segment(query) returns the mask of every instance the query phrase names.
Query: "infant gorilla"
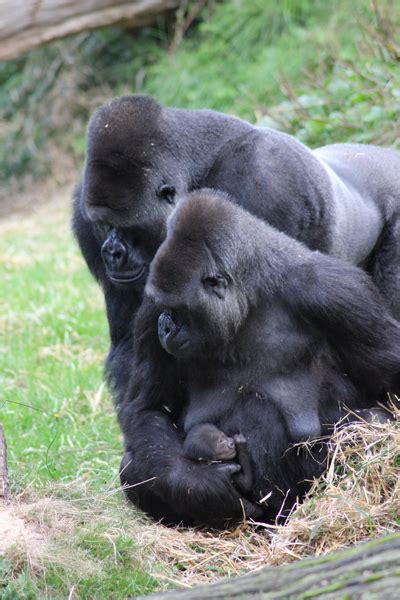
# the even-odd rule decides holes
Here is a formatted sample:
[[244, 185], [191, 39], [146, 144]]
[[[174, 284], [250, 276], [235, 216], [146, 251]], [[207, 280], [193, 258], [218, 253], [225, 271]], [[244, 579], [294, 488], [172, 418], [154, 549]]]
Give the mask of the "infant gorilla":
[[251, 491], [252, 483], [252, 475], [250, 458], [245, 437], [241, 434], [237, 434], [232, 437], [228, 436], [214, 425], [210, 423], [203, 423], [193, 427], [187, 434], [183, 447], [185, 455], [189, 458], [207, 461], [227, 461], [232, 460], [237, 457], [241, 471], [235, 475], [235, 480], [238, 486], [245, 492]]

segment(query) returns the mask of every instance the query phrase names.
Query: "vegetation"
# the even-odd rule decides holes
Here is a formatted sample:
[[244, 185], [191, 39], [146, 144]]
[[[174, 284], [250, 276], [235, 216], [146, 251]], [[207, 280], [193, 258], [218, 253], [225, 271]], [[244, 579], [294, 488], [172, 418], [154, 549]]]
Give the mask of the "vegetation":
[[[28, 172], [40, 178], [54, 166], [55, 146], [74, 155], [77, 166], [81, 164], [84, 152], [86, 123], [93, 109], [111, 96], [134, 92], [151, 93], [165, 104], [189, 107], [207, 107], [236, 114], [250, 120], [284, 128], [312, 145], [349, 140], [399, 144], [400, 88], [400, 8], [391, 0], [338, 0], [334, 5], [324, 0], [232, 0], [224, 2], [210, 0], [201, 14], [203, 21], [189, 30], [181, 43], [176, 47], [173, 24], [162, 19], [158, 26], [135, 32], [107, 29], [75, 37], [32, 52], [18, 60], [0, 65], [0, 114], [5, 124], [0, 135], [0, 179], [19, 178]], [[177, 30], [182, 23], [178, 17]]]
[[[0, 416], [8, 440], [11, 483], [16, 505], [0, 509], [0, 566], [0, 597], [5, 598], [124, 598], [179, 584], [191, 585], [258, 568], [264, 563], [279, 564], [313, 554], [323, 554], [337, 547], [395, 530], [398, 511], [398, 430], [395, 425], [365, 426], [358, 438], [342, 440], [343, 451], [334, 453], [327, 477], [316, 484], [314, 496], [294, 513], [287, 528], [271, 528], [262, 533], [244, 525], [234, 533], [215, 535], [194, 531], [168, 530], [145, 520], [123, 502], [116, 477], [121, 451], [121, 439], [110, 398], [102, 382], [102, 363], [109, 343], [101, 293], [90, 277], [69, 232], [69, 196], [41, 189], [41, 195], [53, 200], [37, 207], [30, 196], [31, 210], [22, 216], [15, 213], [0, 222], [0, 390]], [[207, 3], [200, 23], [195, 23], [177, 47], [173, 24], [165, 21], [136, 33], [108, 29], [83, 35], [35, 51], [18, 60], [0, 65], [0, 109], [3, 125], [0, 135], [0, 172], [11, 207], [20, 195], [10, 193], [15, 180], [26, 182], [32, 174], [37, 178], [61, 168], [66, 152], [80, 168], [84, 154], [86, 122], [93, 108], [113, 95], [137, 91], [154, 94], [161, 102], [177, 106], [210, 107], [291, 131], [309, 144], [351, 140], [400, 145], [400, 47], [400, 9], [394, 1], [338, 0], [334, 5], [323, 0], [233, 0]], [[15, 524], [15, 543], [2, 552], [2, 519]], [[18, 535], [21, 518], [25, 528], [24, 536]]]

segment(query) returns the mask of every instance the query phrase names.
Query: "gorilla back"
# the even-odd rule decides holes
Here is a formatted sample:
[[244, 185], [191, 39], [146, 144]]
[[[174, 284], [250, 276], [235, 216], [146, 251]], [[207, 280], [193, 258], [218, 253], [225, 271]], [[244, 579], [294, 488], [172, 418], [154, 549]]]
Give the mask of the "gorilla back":
[[112, 342], [109, 366], [118, 389], [122, 391], [118, 363], [125, 360], [126, 341], [134, 313], [140, 301], [150, 262], [165, 236], [166, 219], [181, 196], [200, 187], [212, 187], [232, 194], [236, 201], [253, 214], [308, 246], [363, 266], [370, 271], [396, 314], [400, 313], [398, 220], [400, 155], [392, 151], [368, 146], [338, 145], [311, 151], [292, 137], [278, 131], [256, 127], [234, 117], [207, 110], [187, 110], [161, 107], [153, 98], [142, 96], [126, 96], [113, 100], [96, 111], [90, 122], [84, 177], [75, 194], [73, 226], [83, 254], [92, 272], [104, 287]]

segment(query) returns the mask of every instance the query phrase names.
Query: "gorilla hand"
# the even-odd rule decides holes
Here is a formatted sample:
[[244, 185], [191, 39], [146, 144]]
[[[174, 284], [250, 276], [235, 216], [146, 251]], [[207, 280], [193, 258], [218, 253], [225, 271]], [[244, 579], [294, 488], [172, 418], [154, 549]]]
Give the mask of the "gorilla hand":
[[199, 523], [211, 526], [220, 527], [234, 520], [240, 520], [244, 517], [260, 518], [263, 510], [242, 497], [232, 482], [232, 476], [240, 470], [240, 466], [235, 463], [212, 464], [200, 463], [182, 456], [175, 456], [171, 466], [152, 478], [144, 479], [141, 473], [140, 464], [133, 459], [131, 454], [127, 452], [122, 460], [120, 472], [121, 482], [129, 499], [156, 519], [162, 519], [165, 524], [174, 525], [181, 523], [188, 525]]

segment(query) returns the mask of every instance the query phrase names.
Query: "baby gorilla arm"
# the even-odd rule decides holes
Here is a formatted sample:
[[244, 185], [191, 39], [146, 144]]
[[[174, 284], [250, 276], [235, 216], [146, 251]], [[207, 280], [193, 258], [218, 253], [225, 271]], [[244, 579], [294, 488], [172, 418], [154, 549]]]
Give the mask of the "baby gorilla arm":
[[234, 476], [234, 480], [237, 484], [239, 488], [245, 492], [250, 492], [252, 488], [253, 482], [251, 463], [250, 456], [246, 439], [242, 434], [238, 434], [234, 436], [239, 463], [241, 467], [241, 471]]

